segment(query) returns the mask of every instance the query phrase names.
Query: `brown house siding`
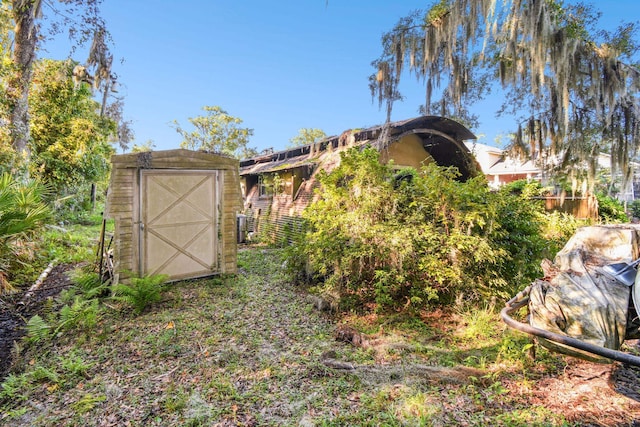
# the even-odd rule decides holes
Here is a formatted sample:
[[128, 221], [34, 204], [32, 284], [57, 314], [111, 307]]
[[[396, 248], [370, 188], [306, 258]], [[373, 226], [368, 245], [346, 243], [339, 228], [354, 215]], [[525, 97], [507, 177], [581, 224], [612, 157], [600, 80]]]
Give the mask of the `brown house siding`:
[[[381, 161], [386, 162], [392, 160], [396, 166], [408, 166], [418, 168], [427, 163], [434, 162], [444, 166], [454, 166], [459, 168], [463, 180], [476, 175], [479, 169], [468, 148], [463, 144], [463, 140], [476, 138], [471, 132], [460, 124], [442, 117], [427, 116], [389, 124], [368, 129], [345, 131], [342, 135], [331, 137], [316, 143], [286, 151], [261, 156], [241, 161], [240, 174], [245, 186], [245, 211], [248, 217], [249, 231], [264, 235], [271, 240], [284, 242], [290, 232], [299, 229], [301, 212], [317, 197], [316, 190], [319, 186], [316, 175], [320, 170], [329, 172], [340, 163], [340, 152], [350, 148], [369, 144], [380, 150]], [[258, 181], [271, 179], [277, 173], [281, 179], [291, 180], [292, 193], [266, 196], [260, 194]], [[378, 140], [384, 132], [390, 137], [385, 144]]]

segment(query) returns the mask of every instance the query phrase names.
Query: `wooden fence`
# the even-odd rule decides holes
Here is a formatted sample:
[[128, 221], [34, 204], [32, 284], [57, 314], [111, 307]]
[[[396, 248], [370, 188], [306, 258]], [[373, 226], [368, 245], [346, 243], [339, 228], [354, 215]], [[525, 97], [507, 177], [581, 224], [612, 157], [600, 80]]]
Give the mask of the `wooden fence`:
[[578, 197], [572, 198], [553, 196], [549, 196], [541, 198], [545, 203], [545, 209], [549, 212], [557, 211], [571, 214], [579, 219], [597, 219], [598, 215], [598, 205], [596, 197]]

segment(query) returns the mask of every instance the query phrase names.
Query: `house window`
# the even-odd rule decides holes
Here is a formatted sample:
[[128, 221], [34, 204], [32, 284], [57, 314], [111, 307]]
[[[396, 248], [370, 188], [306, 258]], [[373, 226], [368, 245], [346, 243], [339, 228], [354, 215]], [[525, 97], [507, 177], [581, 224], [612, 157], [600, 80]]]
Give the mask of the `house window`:
[[283, 176], [277, 173], [273, 174], [265, 175], [260, 175], [258, 180], [259, 196], [262, 197], [270, 197], [276, 195], [292, 195], [292, 177], [287, 175]]
[[271, 180], [263, 175], [260, 175], [258, 178], [259, 197], [268, 197], [272, 196], [273, 192], [273, 185], [272, 180]]

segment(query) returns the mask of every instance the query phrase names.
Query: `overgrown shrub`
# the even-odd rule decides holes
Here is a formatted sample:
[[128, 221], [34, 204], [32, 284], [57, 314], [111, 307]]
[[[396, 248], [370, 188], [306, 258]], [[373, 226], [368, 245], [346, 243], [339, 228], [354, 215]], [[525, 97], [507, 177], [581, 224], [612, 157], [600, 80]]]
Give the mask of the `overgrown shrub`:
[[629, 206], [630, 214], [631, 212], [632, 217], [636, 219], [640, 219], [640, 200], [636, 199], [631, 202]]
[[539, 206], [523, 197], [507, 193], [491, 193], [483, 176], [459, 182], [457, 170], [429, 164], [419, 173], [410, 169], [397, 170], [391, 165], [380, 164], [377, 150], [368, 148], [361, 151], [352, 149], [342, 154], [341, 164], [332, 173], [319, 173], [322, 190], [320, 199], [306, 209], [304, 217], [308, 222], [308, 230], [304, 237], [290, 253], [289, 263], [300, 271], [309, 271], [321, 278], [320, 290], [338, 298], [342, 304], [353, 308], [367, 306], [385, 309], [420, 308], [435, 300], [448, 301], [458, 294], [505, 296], [521, 285], [520, 281], [529, 280], [536, 276], [544, 245], [540, 235]]
[[570, 214], [556, 211], [548, 213], [543, 216], [542, 236], [547, 243], [547, 248], [545, 256], [550, 259], [564, 246], [571, 236], [573, 236], [578, 228], [582, 226], [586, 226], [591, 224], [593, 220], [587, 219], [579, 219]]
[[63, 306], [58, 313], [50, 313], [46, 320], [37, 314], [30, 318], [26, 325], [27, 335], [27, 341], [35, 343], [45, 342], [50, 339], [56, 338], [60, 334], [68, 330], [81, 331], [88, 333], [95, 329], [98, 323], [101, 314], [101, 310], [98, 299], [86, 299], [80, 295], [75, 295], [73, 300]]
[[515, 195], [521, 195], [527, 197], [533, 197], [542, 196], [549, 193], [550, 189], [543, 187], [539, 181], [523, 179], [520, 179], [512, 182], [507, 183], [500, 188], [501, 191], [514, 194]]
[[506, 298], [513, 295], [539, 275], [541, 271], [540, 264], [543, 257], [550, 257], [554, 255], [548, 252], [548, 241], [543, 237], [542, 232], [546, 217], [542, 200], [531, 198], [540, 194], [542, 190], [538, 183], [532, 182], [525, 185], [519, 193], [513, 194], [508, 186], [503, 187], [497, 193], [493, 193], [486, 203], [493, 205], [495, 214], [493, 220], [494, 226], [488, 234], [492, 246], [503, 250], [507, 255], [498, 259], [495, 264], [495, 269], [492, 265], [482, 264], [486, 268], [482, 275], [485, 284], [483, 288], [484, 293]]
[[618, 200], [603, 194], [595, 194], [598, 202], [598, 214], [601, 221], [606, 222], [612, 222], [616, 223], [623, 222], [627, 222], [628, 218], [623, 204]]
[[42, 200], [47, 191], [46, 187], [34, 181], [21, 182], [15, 179], [10, 175], [6, 173], [0, 176], [0, 295], [5, 290], [10, 289], [6, 272], [13, 261], [30, 254], [31, 244], [31, 238], [47, 221], [50, 217], [50, 209]]

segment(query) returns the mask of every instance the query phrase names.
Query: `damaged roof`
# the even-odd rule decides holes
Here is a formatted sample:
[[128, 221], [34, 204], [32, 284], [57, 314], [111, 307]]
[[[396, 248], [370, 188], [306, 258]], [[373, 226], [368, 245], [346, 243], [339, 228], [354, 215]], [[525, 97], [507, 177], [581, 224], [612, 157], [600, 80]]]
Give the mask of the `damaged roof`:
[[315, 143], [264, 155], [258, 156], [240, 161], [240, 175], [252, 175], [290, 169], [314, 164], [317, 157], [326, 150], [348, 145], [362, 145], [368, 142], [374, 142], [380, 150], [381, 148], [379, 139], [387, 127], [389, 135], [387, 145], [409, 134], [417, 134], [422, 138], [425, 149], [434, 159], [438, 164], [458, 167], [462, 174], [467, 176], [473, 174], [467, 161], [471, 156], [470, 152], [463, 142], [467, 140], [476, 139], [475, 135], [460, 123], [444, 117], [434, 116], [419, 117], [377, 126], [365, 129], [350, 129], [337, 136], [332, 136]]

